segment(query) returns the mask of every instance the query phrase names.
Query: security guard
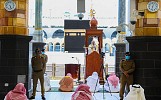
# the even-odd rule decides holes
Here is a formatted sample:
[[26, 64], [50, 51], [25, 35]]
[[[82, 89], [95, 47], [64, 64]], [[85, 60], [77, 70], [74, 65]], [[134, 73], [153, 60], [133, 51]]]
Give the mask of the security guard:
[[48, 60], [48, 57], [45, 53], [45, 49], [42, 49], [41, 51], [43, 59], [44, 57], [45, 63], [45, 67], [43, 71], [44, 71], [45, 74], [46, 68], [46, 64]]
[[135, 69], [135, 65], [134, 61], [130, 59], [130, 52], [126, 52], [125, 55], [125, 59], [121, 60], [120, 65], [121, 66], [119, 66], [122, 73], [121, 76], [120, 83], [121, 81], [120, 86], [120, 91], [119, 96], [120, 94], [120, 100], [124, 100], [123, 99], [124, 92], [125, 88], [126, 85], [128, 93], [129, 91], [129, 86], [133, 84], [133, 73]]
[[43, 57], [42, 58], [40, 49], [37, 49], [35, 50], [36, 56], [32, 57], [32, 60], [31, 61], [33, 73], [32, 72], [33, 76], [32, 74], [33, 78], [33, 92], [31, 97], [29, 98], [31, 99], [35, 99], [37, 85], [38, 79], [40, 80], [41, 88], [42, 99], [45, 100], [45, 96], [44, 95], [45, 91], [44, 86], [44, 71], [43, 73], [45, 66], [45, 61]]

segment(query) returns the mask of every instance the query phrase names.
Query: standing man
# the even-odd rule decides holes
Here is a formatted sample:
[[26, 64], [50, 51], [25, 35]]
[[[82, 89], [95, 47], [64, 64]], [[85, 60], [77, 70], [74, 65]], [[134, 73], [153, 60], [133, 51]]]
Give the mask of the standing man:
[[43, 59], [44, 57], [45, 63], [45, 67], [43, 71], [44, 71], [45, 74], [46, 68], [46, 64], [48, 60], [48, 57], [45, 53], [45, 49], [42, 49], [41, 51]]
[[33, 78], [33, 92], [31, 97], [29, 98], [31, 99], [35, 99], [37, 85], [38, 79], [40, 80], [41, 88], [42, 99], [45, 100], [46, 100], [44, 95], [45, 91], [44, 86], [44, 72], [43, 72], [45, 69], [45, 61], [43, 57], [42, 58], [40, 49], [36, 49], [35, 52], [36, 56], [32, 57], [31, 64], [32, 64], [32, 68], [33, 74], [32, 72], [33, 76], [32, 74]]
[[133, 84], [133, 73], [135, 69], [135, 64], [133, 60], [131, 60], [130, 53], [131, 52], [126, 52], [125, 55], [125, 59], [121, 60], [120, 65], [121, 66], [119, 66], [122, 73], [121, 76], [120, 83], [121, 81], [120, 86], [120, 91], [119, 96], [120, 94], [120, 100], [123, 100], [123, 98], [125, 87], [125, 85], [127, 90], [129, 93], [130, 88], [129, 90], [129, 86]]

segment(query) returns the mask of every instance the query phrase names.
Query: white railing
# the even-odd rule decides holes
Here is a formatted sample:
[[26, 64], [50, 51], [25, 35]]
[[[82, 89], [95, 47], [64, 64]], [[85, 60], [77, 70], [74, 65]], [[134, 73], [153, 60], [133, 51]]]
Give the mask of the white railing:
[[[51, 79], [59, 78], [65, 76], [65, 65], [63, 64], [47, 64], [46, 67], [46, 72], [47, 74], [50, 78]], [[108, 67], [106, 66], [104, 67], [106, 72], [106, 74], [111, 74], [109, 73], [115, 72], [115, 65], [108, 65]], [[80, 73], [81, 79], [84, 77], [85, 73], [85, 68], [82, 64], [80, 68]]]

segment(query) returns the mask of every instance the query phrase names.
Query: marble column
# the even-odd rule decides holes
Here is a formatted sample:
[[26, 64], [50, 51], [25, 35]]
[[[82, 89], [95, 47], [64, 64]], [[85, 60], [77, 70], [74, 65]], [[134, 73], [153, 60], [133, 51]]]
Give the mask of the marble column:
[[[118, 14], [118, 25], [124, 23], [126, 23], [126, 0], [119, 0]], [[122, 31], [126, 32], [125, 31], [125, 27], [124, 25]]]
[[42, 29], [42, 0], [36, 0], [35, 5], [35, 30], [33, 34], [33, 40], [37, 42], [42, 42], [43, 41], [42, 36], [43, 35], [42, 32], [43, 32]]
[[32, 48], [32, 54], [34, 57], [34, 52], [36, 48], [38, 48], [43, 49], [45, 44], [43, 41], [43, 36], [42, 38], [43, 33], [42, 28], [42, 0], [35, 0], [35, 30], [33, 34], [33, 41], [31, 42]]

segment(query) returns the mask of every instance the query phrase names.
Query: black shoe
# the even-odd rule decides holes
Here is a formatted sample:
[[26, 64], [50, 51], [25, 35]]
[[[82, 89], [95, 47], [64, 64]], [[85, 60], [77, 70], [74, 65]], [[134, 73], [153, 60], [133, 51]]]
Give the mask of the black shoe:
[[46, 100], [47, 99], [43, 96], [42, 95], [42, 100]]
[[35, 99], [35, 96], [32, 96], [28, 99]]

